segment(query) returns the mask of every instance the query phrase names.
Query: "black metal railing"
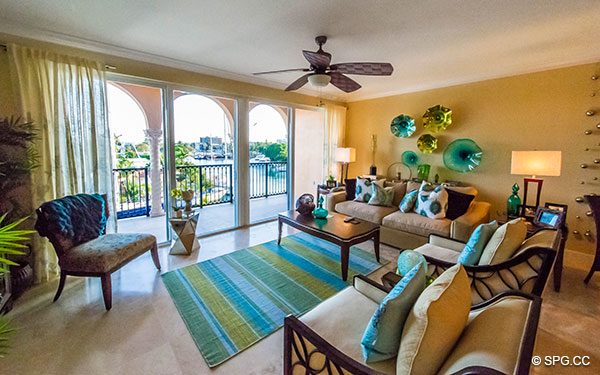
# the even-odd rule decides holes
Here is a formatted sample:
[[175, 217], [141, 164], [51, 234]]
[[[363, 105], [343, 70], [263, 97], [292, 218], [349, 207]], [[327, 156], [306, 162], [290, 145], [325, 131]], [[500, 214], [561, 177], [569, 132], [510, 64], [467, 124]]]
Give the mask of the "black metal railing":
[[[212, 164], [210, 165], [176, 166], [176, 188], [183, 190], [193, 190], [195, 194], [192, 204], [195, 208], [224, 203], [232, 203], [234, 190], [233, 169], [232, 164]], [[151, 187], [148, 181], [148, 168], [118, 168], [113, 170], [118, 188], [117, 195], [117, 219], [149, 215], [151, 207], [150, 202]], [[279, 195], [287, 193], [287, 162], [261, 162], [249, 164], [249, 179], [250, 199]]]

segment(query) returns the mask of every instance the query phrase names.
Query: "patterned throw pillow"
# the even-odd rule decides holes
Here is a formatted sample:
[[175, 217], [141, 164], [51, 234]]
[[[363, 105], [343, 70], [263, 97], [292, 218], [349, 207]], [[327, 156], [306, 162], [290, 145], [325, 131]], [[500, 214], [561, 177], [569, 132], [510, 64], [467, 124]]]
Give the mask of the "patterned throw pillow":
[[401, 212], [406, 213], [412, 212], [418, 195], [419, 190], [412, 190], [405, 195], [402, 200], [399, 207]]
[[371, 185], [376, 184], [383, 186], [384, 180], [378, 180], [374, 181], [367, 178], [357, 177], [356, 184], [356, 195], [354, 201], [362, 202], [367, 203], [371, 198], [372, 194], [372, 190]]
[[415, 203], [414, 211], [422, 216], [424, 216], [433, 219], [442, 219], [446, 217], [446, 212], [448, 204], [448, 194], [444, 187], [441, 185], [436, 186], [424, 180], [418, 192], [418, 197]]
[[481, 224], [474, 230], [464, 248], [460, 254], [457, 263], [465, 265], [476, 265], [480, 259], [484, 249], [492, 236], [498, 228], [498, 224], [495, 220], [486, 224]]
[[378, 183], [374, 183], [370, 185], [372, 189], [371, 192], [372, 195], [368, 202], [369, 205], [382, 206], [391, 206], [394, 198], [395, 191], [394, 187], [388, 187], [384, 188], [377, 184]]
[[419, 262], [400, 280], [383, 300], [371, 318], [368, 324], [361, 340], [362, 353], [366, 362], [376, 362], [396, 357], [400, 346], [400, 342], [401, 334], [407, 317], [412, 309], [413, 305], [425, 288], [425, 281], [426, 273], [424, 265]]

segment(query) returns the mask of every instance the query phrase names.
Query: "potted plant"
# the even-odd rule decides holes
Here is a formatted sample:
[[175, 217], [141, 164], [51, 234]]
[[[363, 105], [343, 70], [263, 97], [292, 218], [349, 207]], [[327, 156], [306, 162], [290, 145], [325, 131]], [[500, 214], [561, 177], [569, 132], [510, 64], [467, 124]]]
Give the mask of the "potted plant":
[[[22, 242], [29, 240], [29, 235], [36, 232], [32, 230], [27, 230], [17, 229], [19, 225], [25, 221], [27, 217], [20, 219], [8, 224], [1, 226], [6, 218], [7, 214], [0, 216], [0, 277], [9, 271], [9, 266], [18, 264], [8, 259], [9, 255], [21, 255], [25, 253], [21, 250], [27, 247]], [[10, 323], [6, 318], [0, 316], [0, 358], [4, 355], [9, 347], [7, 343], [9, 336], [14, 332], [14, 328], [11, 328]], [[0, 302], [3, 297], [0, 292]]]
[[335, 177], [333, 175], [329, 175], [327, 181], [326, 179], [326, 184], [327, 188], [332, 188], [336, 187], [337, 182], [336, 184]]
[[182, 194], [180, 189], [172, 189], [171, 191], [171, 195], [174, 201], [174, 203], [172, 206], [173, 211], [176, 218], [181, 218], [182, 216], [182, 211], [179, 202], [180, 198], [181, 200]]

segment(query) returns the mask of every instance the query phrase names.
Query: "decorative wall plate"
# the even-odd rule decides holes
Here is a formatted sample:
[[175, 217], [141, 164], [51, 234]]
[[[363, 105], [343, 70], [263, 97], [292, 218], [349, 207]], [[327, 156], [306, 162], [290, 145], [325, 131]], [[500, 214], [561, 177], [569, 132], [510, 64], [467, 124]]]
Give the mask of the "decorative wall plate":
[[398, 137], [406, 138], [411, 136], [416, 130], [415, 120], [411, 117], [405, 114], [401, 114], [393, 119], [390, 126], [392, 134]]
[[436, 133], [440, 131], [446, 130], [452, 123], [452, 110], [441, 105], [437, 105], [430, 108], [424, 113], [423, 118], [423, 126], [429, 131]]
[[421, 136], [420, 136], [418, 140], [417, 141], [417, 146], [420, 151], [424, 153], [431, 153], [437, 149], [438, 145], [437, 146], [438, 141], [437, 138], [429, 134], [425, 134]]
[[482, 149], [471, 139], [457, 139], [449, 144], [444, 151], [443, 158], [444, 165], [449, 169], [463, 173], [471, 172], [479, 166], [483, 155]]
[[406, 151], [402, 153], [401, 158], [402, 163], [408, 167], [412, 167], [418, 165], [419, 161], [419, 157], [418, 156], [415, 152], [411, 151]]

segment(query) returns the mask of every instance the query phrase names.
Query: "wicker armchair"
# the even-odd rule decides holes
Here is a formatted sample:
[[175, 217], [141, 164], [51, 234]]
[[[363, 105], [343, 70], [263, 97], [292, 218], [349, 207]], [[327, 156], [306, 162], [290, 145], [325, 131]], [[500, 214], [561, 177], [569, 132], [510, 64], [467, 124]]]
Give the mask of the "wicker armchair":
[[52, 244], [58, 257], [61, 270], [59, 285], [54, 300], [58, 300], [64, 287], [67, 276], [100, 277], [102, 285], [103, 297], [106, 310], [110, 310], [112, 306], [112, 295], [111, 274], [129, 262], [147, 251], [151, 252], [154, 264], [159, 271], [160, 265], [157, 248], [157, 240], [153, 235], [137, 233], [115, 234], [104, 234], [104, 223], [99, 223], [92, 221], [103, 216], [91, 209], [85, 219], [92, 222], [96, 227], [102, 227], [97, 236], [84, 242], [78, 241], [78, 233], [58, 228], [82, 229], [75, 221], [81, 220], [81, 215], [86, 215], [86, 207], [81, 207], [82, 203], [73, 199], [79, 197], [100, 200], [104, 209], [103, 220], [110, 215], [105, 196], [80, 195], [61, 198], [50, 202], [68, 202], [69, 207], [74, 207], [79, 217], [66, 210], [60, 216], [51, 211], [46, 203], [36, 210], [37, 216], [36, 229], [42, 237], [47, 237]]

